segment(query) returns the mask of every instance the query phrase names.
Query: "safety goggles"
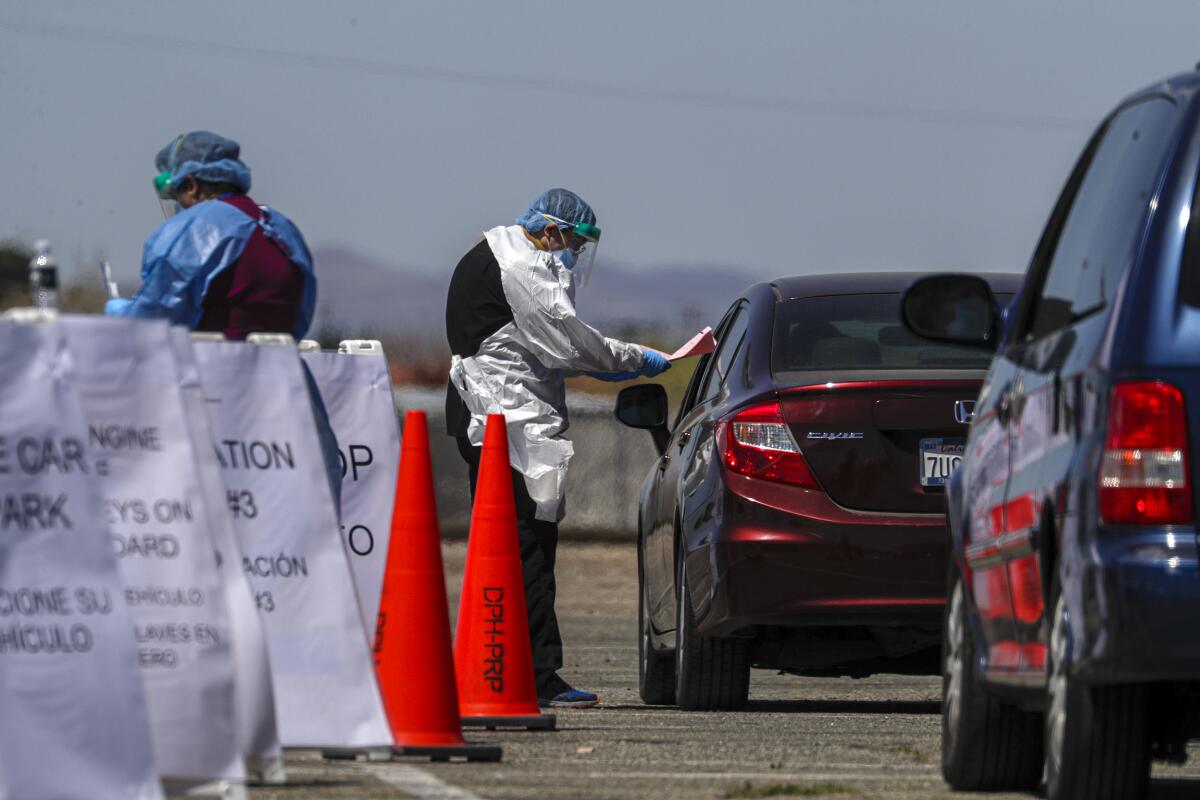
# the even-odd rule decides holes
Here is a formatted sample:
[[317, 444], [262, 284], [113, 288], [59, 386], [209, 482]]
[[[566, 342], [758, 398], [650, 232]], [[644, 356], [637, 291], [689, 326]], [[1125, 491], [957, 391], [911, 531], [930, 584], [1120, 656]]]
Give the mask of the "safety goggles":
[[174, 188], [171, 173], [168, 169], [154, 177], [153, 182], [156, 195], [165, 217], [169, 219], [180, 211], [181, 207], [174, 195]]

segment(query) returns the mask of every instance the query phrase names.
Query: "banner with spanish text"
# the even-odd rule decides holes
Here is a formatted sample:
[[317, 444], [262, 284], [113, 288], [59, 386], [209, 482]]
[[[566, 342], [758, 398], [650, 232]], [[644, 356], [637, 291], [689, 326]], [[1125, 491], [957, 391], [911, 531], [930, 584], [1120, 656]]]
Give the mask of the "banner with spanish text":
[[242, 564], [252, 586], [266, 630], [281, 740], [285, 747], [378, 747], [392, 744], [380, 697], [350, 571], [339, 532], [339, 523], [304, 370], [295, 345], [198, 341], [193, 344], [212, 429], [213, 448], [226, 487], [227, 507], [243, 551]]
[[388, 547], [400, 447], [400, 435], [386, 358], [378, 341], [343, 342], [339, 352], [302, 352], [302, 357], [312, 373], [328, 412], [330, 422], [338, 441], [342, 480], [341, 511], [341, 530], [359, 599], [364, 629], [373, 642]]
[[171, 327], [171, 342], [178, 370], [178, 377], [202, 487], [207, 507], [221, 512], [210, 514], [211, 531], [217, 552], [217, 565], [221, 575], [232, 625], [232, 640], [236, 667], [235, 676], [236, 702], [239, 750], [245, 755], [249, 777], [271, 783], [283, 782], [285, 775], [265, 631], [248, 578], [242, 568], [243, 554], [226, 507], [228, 498], [212, 444], [214, 440], [190, 336], [184, 328]]
[[167, 321], [69, 315], [60, 320], [76, 370], [76, 380], [89, 432], [89, 452], [96, 467], [115, 553], [124, 583], [123, 599], [133, 620], [139, 661], [145, 686], [156, 763], [161, 776], [175, 779], [242, 780], [246, 775], [236, 735], [234, 669], [230, 621], [216, 559], [209, 516], [223, 513], [223, 507], [209, 508], [202, 491]]
[[99, 486], [88, 448], [88, 432], [60, 325], [49, 322], [29, 323], [0, 319], [0, 472], [0, 799], [17, 800], [36, 798], [88, 798], [92, 800], [158, 800], [162, 796], [155, 769], [143, 684], [137, 661], [133, 628], [104, 513]]

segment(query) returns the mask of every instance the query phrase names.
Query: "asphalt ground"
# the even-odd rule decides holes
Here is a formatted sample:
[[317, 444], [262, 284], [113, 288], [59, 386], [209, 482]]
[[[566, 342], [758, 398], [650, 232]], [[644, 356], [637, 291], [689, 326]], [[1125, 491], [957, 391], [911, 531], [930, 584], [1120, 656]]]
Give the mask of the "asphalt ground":
[[[314, 750], [288, 754], [289, 785], [249, 790], [253, 800], [428, 797], [459, 800], [514, 798], [648, 798], [659, 799], [789, 797], [909, 800], [956, 797], [1029, 798], [1023, 794], [952, 795], [940, 778], [939, 678], [884, 675], [862, 680], [795, 677], [754, 670], [748, 711], [734, 713], [681, 712], [672, 708], [643, 706], [636, 693], [636, 561], [631, 544], [560, 544], [558, 612], [566, 646], [564, 676], [572, 684], [601, 693], [600, 709], [559, 711], [557, 732], [466, 732], [469, 741], [500, 743], [504, 749], [503, 761], [495, 764], [437, 763], [413, 759], [387, 763], [324, 762]], [[1189, 764], [1181, 768], [1156, 766], [1152, 798], [1166, 800], [1200, 797], [1200, 746], [1193, 745]], [[466, 543], [452, 541], [444, 547], [452, 608], [460, 581]]]

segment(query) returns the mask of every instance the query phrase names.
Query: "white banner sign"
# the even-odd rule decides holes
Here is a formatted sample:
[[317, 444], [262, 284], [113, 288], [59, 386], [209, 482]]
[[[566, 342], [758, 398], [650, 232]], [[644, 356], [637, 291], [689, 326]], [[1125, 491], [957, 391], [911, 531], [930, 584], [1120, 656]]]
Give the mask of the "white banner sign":
[[301, 354], [315, 378], [338, 441], [342, 476], [341, 493], [341, 524], [343, 540], [353, 573], [365, 631], [373, 642], [388, 547], [400, 447], [399, 431], [386, 359], [378, 342], [370, 342], [360, 353], [353, 343], [343, 343], [343, 349], [351, 352], [305, 352]]
[[392, 744], [374, 675], [372, 661], [345, 552], [340, 540], [337, 518], [303, 369], [295, 347], [237, 342], [195, 342], [194, 347], [214, 435], [213, 446], [227, 490], [228, 506], [243, 552], [243, 567], [250, 579], [267, 633], [281, 738], [285, 746], [374, 747]]
[[179, 381], [207, 508], [221, 512], [210, 514], [211, 531], [218, 554], [217, 562], [225, 592], [226, 605], [230, 613], [236, 672], [236, 700], [239, 748], [246, 758], [252, 777], [271, 783], [279, 783], [285, 779], [282, 750], [279, 736], [266, 636], [257, 608], [255, 597], [243, 568], [243, 554], [226, 507], [226, 489], [212, 445], [214, 441], [189, 334], [182, 328], [172, 326], [170, 334], [179, 374]]
[[180, 779], [244, 779], [245, 773], [236, 735], [234, 673], [230, 620], [217, 567], [209, 515], [224, 513], [224, 507], [208, 508], [202, 490], [166, 321], [119, 319], [97, 316], [64, 316], [61, 323], [76, 370], [76, 382], [88, 424], [90, 452], [96, 466], [115, 553], [125, 585], [123, 597], [132, 618], [146, 692], [156, 763], [161, 776]]
[[38, 798], [90, 798], [96, 800], [155, 800], [162, 797], [155, 770], [143, 686], [136, 658], [133, 630], [104, 514], [100, 491], [87, 448], [88, 431], [74, 386], [61, 328], [53, 323], [20, 323], [0, 319], [0, 515], [0, 798], [15, 800]]

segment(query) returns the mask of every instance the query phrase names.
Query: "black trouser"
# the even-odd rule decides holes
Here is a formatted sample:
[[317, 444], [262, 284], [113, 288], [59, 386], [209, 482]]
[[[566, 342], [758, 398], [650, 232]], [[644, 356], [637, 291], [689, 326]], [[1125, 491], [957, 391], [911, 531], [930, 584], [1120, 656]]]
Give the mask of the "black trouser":
[[[522, 564], [534, 671], [539, 691], [547, 688], [550, 680], [562, 666], [562, 642], [554, 607], [556, 590], [554, 571], [558, 533], [558, 524], [535, 519], [536, 505], [529, 494], [522, 474], [512, 469], [518, 538]], [[481, 448], [472, 446], [468, 438], [456, 437], [458, 448], [469, 469], [472, 499], [475, 493]]]

